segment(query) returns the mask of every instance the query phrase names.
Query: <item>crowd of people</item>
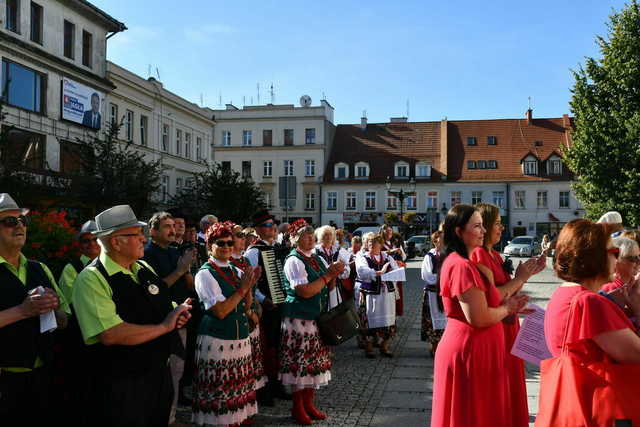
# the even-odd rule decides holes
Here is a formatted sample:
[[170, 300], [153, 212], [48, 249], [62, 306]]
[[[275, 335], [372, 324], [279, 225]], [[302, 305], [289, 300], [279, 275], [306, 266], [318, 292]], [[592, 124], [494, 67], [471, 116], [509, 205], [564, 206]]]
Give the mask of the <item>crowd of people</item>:
[[[84, 223], [76, 235], [80, 256], [65, 266], [58, 281], [43, 262], [28, 259], [21, 253], [28, 234], [28, 209], [19, 206], [8, 193], [1, 193], [0, 202], [0, 341], [7, 343], [0, 352], [0, 419], [11, 425], [41, 425], [55, 416], [77, 426], [176, 426], [177, 404], [190, 404], [195, 425], [250, 425], [260, 406], [273, 406], [274, 399], [291, 400], [291, 415], [298, 424], [308, 425], [328, 417], [316, 404], [315, 391], [330, 384], [334, 354], [321, 335], [318, 316], [351, 297], [360, 322], [357, 342], [365, 358], [394, 357], [390, 346], [403, 310], [403, 282], [383, 280], [385, 274], [405, 265], [406, 255], [391, 226], [350, 239], [348, 233], [329, 225], [315, 228], [302, 219], [280, 225], [268, 211], [255, 212], [249, 227], [205, 215], [197, 223], [180, 209], [157, 213], [142, 223], [128, 205], [113, 206]], [[547, 266], [546, 254], [553, 252], [555, 274], [565, 282], [553, 293], [545, 318], [546, 345], [554, 356], [569, 354], [584, 364], [607, 359], [621, 365], [640, 365], [640, 339], [637, 334], [640, 311], [640, 231], [625, 230], [618, 215], [605, 215], [599, 224], [581, 218], [568, 223], [541, 255], [522, 262], [515, 268], [494, 249], [504, 233], [498, 206], [483, 204], [454, 206], [431, 238], [433, 247], [423, 259], [421, 273], [424, 286], [421, 339], [429, 341], [435, 366], [431, 426], [528, 426], [529, 418], [523, 361], [509, 353], [520, 330], [519, 317], [530, 313], [522, 286]], [[282, 289], [274, 289], [271, 255], [280, 260]], [[539, 420], [557, 417], [557, 410], [541, 403]], [[434, 323], [432, 309], [446, 316], [446, 328]]]

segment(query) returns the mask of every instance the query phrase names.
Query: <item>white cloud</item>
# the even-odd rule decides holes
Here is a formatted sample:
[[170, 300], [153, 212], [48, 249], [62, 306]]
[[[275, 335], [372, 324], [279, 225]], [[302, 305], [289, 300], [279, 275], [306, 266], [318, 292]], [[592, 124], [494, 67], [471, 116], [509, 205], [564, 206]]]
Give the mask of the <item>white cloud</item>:
[[184, 34], [187, 39], [192, 42], [205, 42], [210, 41], [212, 37], [218, 36], [222, 34], [231, 34], [237, 32], [236, 28], [223, 24], [210, 24], [197, 28], [187, 28], [184, 30]]

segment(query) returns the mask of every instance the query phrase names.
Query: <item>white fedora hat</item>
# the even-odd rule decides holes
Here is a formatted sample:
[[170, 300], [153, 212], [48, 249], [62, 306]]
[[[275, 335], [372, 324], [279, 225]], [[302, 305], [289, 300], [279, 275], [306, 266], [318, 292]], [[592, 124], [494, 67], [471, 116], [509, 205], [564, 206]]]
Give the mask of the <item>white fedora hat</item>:
[[7, 193], [0, 193], [0, 212], [12, 210], [19, 210], [25, 216], [30, 210], [26, 208], [20, 208], [11, 196]]
[[129, 205], [119, 205], [108, 209], [95, 216], [96, 230], [91, 232], [93, 234], [101, 236], [110, 234], [115, 231], [130, 227], [139, 226], [143, 227], [147, 225], [147, 223], [139, 221], [132, 209]]

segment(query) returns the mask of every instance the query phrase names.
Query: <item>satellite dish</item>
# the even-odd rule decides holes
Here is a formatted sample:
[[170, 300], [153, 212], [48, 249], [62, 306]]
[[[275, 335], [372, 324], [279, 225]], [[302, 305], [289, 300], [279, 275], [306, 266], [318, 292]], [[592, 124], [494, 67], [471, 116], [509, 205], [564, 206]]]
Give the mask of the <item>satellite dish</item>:
[[312, 101], [310, 96], [308, 95], [302, 95], [300, 99], [300, 105], [303, 107], [307, 107], [311, 106]]

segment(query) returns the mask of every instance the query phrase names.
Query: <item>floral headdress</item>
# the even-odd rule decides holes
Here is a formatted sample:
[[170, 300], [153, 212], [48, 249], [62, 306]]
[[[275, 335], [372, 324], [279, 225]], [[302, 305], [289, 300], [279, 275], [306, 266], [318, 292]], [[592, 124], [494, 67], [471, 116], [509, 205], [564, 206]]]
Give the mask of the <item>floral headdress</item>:
[[232, 232], [232, 228], [228, 221], [222, 223], [218, 222], [210, 226], [205, 234], [205, 239], [207, 244], [211, 244], [214, 240], [219, 238], [230, 237], [234, 234]]

